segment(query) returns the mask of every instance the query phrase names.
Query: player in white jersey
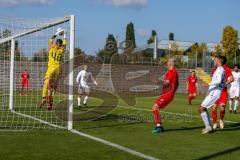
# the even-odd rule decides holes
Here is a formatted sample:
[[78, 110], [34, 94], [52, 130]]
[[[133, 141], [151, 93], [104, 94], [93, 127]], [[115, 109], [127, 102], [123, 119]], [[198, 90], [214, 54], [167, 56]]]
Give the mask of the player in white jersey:
[[83, 70], [81, 70], [78, 74], [77, 79], [76, 77], [76, 82], [77, 82], [79, 86], [78, 91], [78, 107], [81, 107], [81, 97], [84, 96], [85, 96], [83, 101], [83, 105], [86, 106], [87, 106], [87, 99], [89, 98], [90, 92], [90, 88], [88, 84], [88, 79], [91, 78], [91, 79], [96, 86], [97, 86], [97, 82], [96, 81], [93, 77], [91, 73], [86, 70], [88, 70], [88, 66], [87, 65], [83, 65]]
[[232, 113], [232, 107], [233, 99], [235, 98], [234, 110], [233, 113], [237, 114], [235, 113], [237, 113], [236, 110], [239, 104], [240, 90], [240, 76], [239, 67], [238, 65], [234, 65], [234, 71], [232, 71], [232, 74], [234, 78], [234, 80], [231, 84], [230, 89], [230, 93], [229, 108], [229, 112]]
[[224, 65], [226, 63], [223, 57], [221, 56], [218, 56], [214, 57], [214, 63], [217, 68], [214, 73], [213, 73], [211, 82], [209, 84], [209, 88], [207, 96], [206, 96], [201, 105], [199, 108], [199, 112], [205, 125], [205, 129], [202, 130], [202, 134], [206, 134], [207, 133], [212, 132], [212, 129], [209, 115], [207, 111], [207, 109], [211, 107], [220, 97], [222, 92], [223, 87], [226, 85], [225, 75], [226, 73], [223, 67], [221, 66]]

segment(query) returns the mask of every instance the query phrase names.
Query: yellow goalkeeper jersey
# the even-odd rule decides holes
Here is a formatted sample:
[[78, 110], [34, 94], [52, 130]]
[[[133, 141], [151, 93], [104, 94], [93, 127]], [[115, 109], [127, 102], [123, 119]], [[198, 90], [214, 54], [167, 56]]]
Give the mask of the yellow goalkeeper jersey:
[[60, 66], [63, 60], [65, 49], [66, 44], [66, 40], [64, 38], [62, 47], [58, 47], [53, 45], [53, 39], [50, 39], [49, 45], [48, 60], [48, 68], [56, 68]]

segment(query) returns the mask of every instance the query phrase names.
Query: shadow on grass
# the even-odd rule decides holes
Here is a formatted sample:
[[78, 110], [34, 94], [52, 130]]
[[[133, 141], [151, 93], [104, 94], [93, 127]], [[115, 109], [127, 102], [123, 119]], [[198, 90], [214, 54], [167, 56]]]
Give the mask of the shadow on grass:
[[[109, 114], [107, 115], [102, 117], [98, 119], [91, 122], [92, 123], [96, 122], [98, 126], [83, 127], [82, 129], [91, 129], [104, 128], [108, 128], [122, 126], [132, 125], [137, 124], [141, 124], [145, 122], [136, 121], [128, 122], [122, 121], [124, 122], [120, 121], [119, 122], [120, 118], [118, 115]], [[102, 122], [104, 124], [99, 124], [98, 122]], [[86, 122], [84, 123], [88, 123], [90, 122]]]
[[[222, 130], [216, 130], [212, 133], [217, 132], [224, 132], [231, 131], [240, 130], [240, 123], [234, 123], [236, 124], [232, 124], [225, 126], [227, 127]], [[202, 129], [205, 127], [203, 126], [198, 126], [196, 127], [185, 127], [170, 129], [166, 129], [165, 132], [178, 131], [185, 131], [189, 130]]]
[[114, 123], [116, 124], [103, 125], [90, 127], [84, 127], [81, 129], [90, 129], [105, 128], [115, 127], [124, 126], [133, 125], [137, 124], [141, 124], [143, 122], [134, 122], [136, 123], [132, 122], [130, 123], [116, 123], [118, 124]]
[[204, 160], [209, 159], [216, 158], [223, 155], [238, 151], [240, 151], [240, 146], [239, 146], [232, 148], [222, 151], [216, 153], [206, 156], [195, 159], [196, 160]]
[[203, 129], [205, 127], [201, 126], [197, 126], [199, 127], [185, 127], [170, 129], [165, 129], [165, 132], [178, 131], [186, 131], [199, 129]]
[[240, 123], [236, 123], [228, 125], [222, 130], [219, 130], [224, 132], [227, 131], [231, 131], [240, 130]]

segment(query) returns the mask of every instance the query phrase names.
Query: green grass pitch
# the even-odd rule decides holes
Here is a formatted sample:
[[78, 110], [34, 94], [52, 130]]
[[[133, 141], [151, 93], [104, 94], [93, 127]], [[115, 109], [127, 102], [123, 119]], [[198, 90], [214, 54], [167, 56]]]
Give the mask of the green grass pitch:
[[[154, 134], [150, 132], [154, 126], [152, 122], [153, 118], [149, 107], [154, 103], [157, 97], [145, 98], [137, 98], [137, 104], [133, 107], [129, 106], [119, 99], [118, 107], [104, 117], [98, 120], [89, 122], [74, 122], [74, 128], [80, 131], [97, 137], [132, 149], [147, 155], [162, 159], [228, 159], [237, 160], [240, 156], [240, 114], [233, 115], [228, 113], [228, 108], [226, 113], [225, 120], [230, 122], [225, 123], [225, 130], [218, 130], [211, 134], [205, 135], [201, 135], [203, 124], [196, 109], [204, 97], [199, 95], [193, 102], [191, 114], [188, 112], [187, 95], [176, 95], [174, 100], [162, 113], [166, 132], [162, 134]], [[137, 159], [142, 159], [122, 151], [74, 134], [64, 130], [52, 129], [42, 126], [36, 122], [32, 124], [27, 121], [25, 122], [31, 126], [38, 126], [29, 131], [18, 131], [16, 127], [16, 131], [8, 131], [3, 128], [0, 133], [0, 159], [13, 160], [19, 159], [52, 160], [71, 159], [69, 160], [90, 159], [114, 160]], [[23, 97], [16, 96], [16, 108], [20, 113], [28, 114], [27, 108], [19, 108], [22, 105], [34, 108], [39, 99], [30, 94], [30, 95]], [[34, 109], [35, 113], [28, 113], [35, 116], [57, 124], [66, 125], [55, 117], [53, 111], [38, 111], [38, 109]], [[90, 98], [88, 110], [101, 101], [97, 99]], [[13, 126], [18, 124], [19, 118], [15, 118], [9, 123]], [[83, 112], [87, 109], [78, 110], [75, 105], [74, 113]], [[24, 102], [24, 97], [26, 100], [31, 97], [31, 103], [27, 105]]]

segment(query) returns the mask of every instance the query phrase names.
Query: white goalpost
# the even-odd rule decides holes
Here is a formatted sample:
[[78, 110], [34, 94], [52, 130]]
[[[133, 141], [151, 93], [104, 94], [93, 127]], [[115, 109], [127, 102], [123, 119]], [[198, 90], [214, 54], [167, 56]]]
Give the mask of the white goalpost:
[[[68, 120], [68, 130], [72, 130], [73, 128], [73, 116], [72, 118], [73, 112], [73, 87], [74, 73], [70, 71], [73, 71], [74, 65], [74, 61], [70, 61], [69, 66], [69, 72], [70, 70], [69, 77], [69, 103]], [[74, 16], [71, 16], [70, 27], [70, 50], [69, 59], [72, 60], [74, 59], [74, 52], [75, 40], [74, 42], [75, 38], [75, 20]]]
[[[34, 20], [15, 18], [0, 18], [0, 89], [0, 130], [26, 130], [38, 128], [64, 128], [70, 130], [73, 128], [72, 116], [73, 112], [73, 78], [74, 58], [75, 24], [74, 15], [69, 15], [71, 16], [49, 19], [32, 19]], [[44, 105], [41, 109], [39, 105], [42, 101], [42, 94], [44, 78], [48, 65], [48, 55], [50, 52], [49, 41], [59, 28], [63, 28], [67, 34], [66, 38], [67, 44], [65, 49], [62, 63], [68, 62], [68, 69], [65, 70], [70, 73], [63, 73], [67, 77], [61, 77], [58, 81], [62, 81], [67, 86], [63, 88], [69, 92], [67, 94], [58, 89], [58, 84], [56, 81], [54, 89], [49, 86], [47, 91], [53, 93], [51, 99], [55, 107], [49, 110]], [[68, 100], [68, 104], [62, 108], [55, 108], [64, 100]], [[56, 44], [56, 41], [64, 38], [60, 35], [55, 38], [53, 43]]]

